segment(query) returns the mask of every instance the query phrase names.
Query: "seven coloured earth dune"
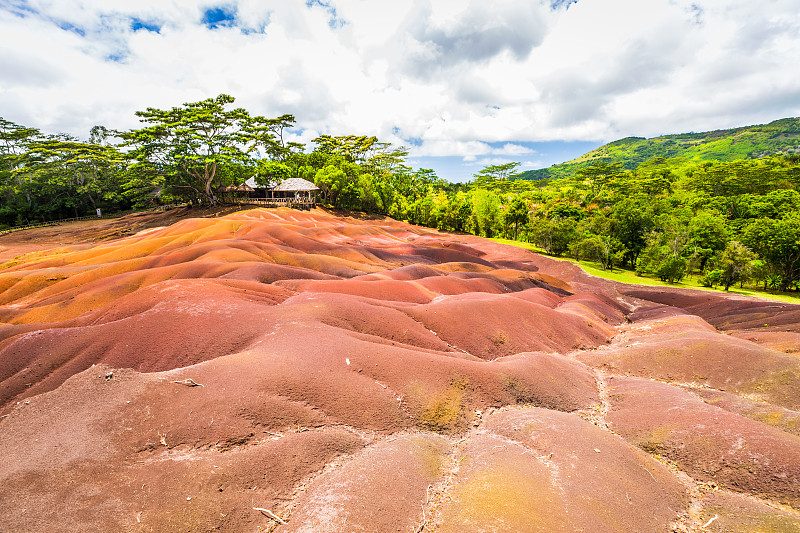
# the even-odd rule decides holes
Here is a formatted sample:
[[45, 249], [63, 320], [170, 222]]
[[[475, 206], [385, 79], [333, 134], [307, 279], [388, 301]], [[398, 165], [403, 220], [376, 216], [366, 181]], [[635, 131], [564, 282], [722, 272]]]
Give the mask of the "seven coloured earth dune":
[[34, 247], [0, 236], [0, 401], [0, 531], [37, 531], [535, 532], [800, 532], [800, 306], [690, 291], [626, 286], [590, 277], [572, 265], [476, 237], [443, 233], [386, 219], [342, 216], [326, 212], [256, 209], [214, 217], [186, 218], [136, 232], [116, 231]]

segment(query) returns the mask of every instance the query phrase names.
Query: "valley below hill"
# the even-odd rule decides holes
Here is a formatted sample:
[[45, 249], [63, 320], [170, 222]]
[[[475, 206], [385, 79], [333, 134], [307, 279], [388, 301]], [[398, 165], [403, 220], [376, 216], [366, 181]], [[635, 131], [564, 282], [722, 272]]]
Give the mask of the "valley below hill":
[[437, 231], [384, 218], [284, 209], [257, 209], [190, 218], [167, 213], [40, 230], [0, 236], [0, 381], [0, 531], [282, 531], [746, 532], [800, 532], [800, 306], [708, 292], [624, 285], [593, 277], [573, 265], [479, 237]]

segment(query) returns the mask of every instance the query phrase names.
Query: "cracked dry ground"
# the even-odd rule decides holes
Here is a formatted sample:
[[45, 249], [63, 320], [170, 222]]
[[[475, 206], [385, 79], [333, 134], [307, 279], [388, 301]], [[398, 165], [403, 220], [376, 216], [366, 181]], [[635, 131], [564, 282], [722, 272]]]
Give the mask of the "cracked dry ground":
[[663, 531], [800, 532], [800, 306], [704, 293], [625, 286], [593, 278], [570, 265], [476, 237], [441, 233], [385, 219], [360, 219], [282, 209], [245, 211], [216, 218], [195, 218], [90, 245], [83, 243], [28, 253], [0, 266], [0, 531], [527, 531], [656, 532]]

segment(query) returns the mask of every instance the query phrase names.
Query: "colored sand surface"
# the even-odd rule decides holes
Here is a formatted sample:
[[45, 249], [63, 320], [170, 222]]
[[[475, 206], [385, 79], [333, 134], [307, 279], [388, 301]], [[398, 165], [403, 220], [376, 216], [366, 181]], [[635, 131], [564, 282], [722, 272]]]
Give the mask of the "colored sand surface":
[[587, 275], [576, 266], [487, 239], [438, 232], [382, 218], [356, 218], [324, 212], [256, 209], [190, 218], [191, 212], [139, 216], [0, 238], [0, 429], [0, 531], [17, 531], [657, 531], [748, 530], [797, 531], [800, 527], [800, 435], [800, 306], [691, 291], [623, 286]]

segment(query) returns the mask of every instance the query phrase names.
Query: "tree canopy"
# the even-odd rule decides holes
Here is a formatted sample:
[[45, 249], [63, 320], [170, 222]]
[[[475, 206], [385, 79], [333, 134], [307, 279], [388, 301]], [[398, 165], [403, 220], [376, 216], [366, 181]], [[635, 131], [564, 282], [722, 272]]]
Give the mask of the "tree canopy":
[[[432, 169], [413, 169], [407, 162], [410, 150], [388, 144], [369, 134], [319, 135], [307, 146], [296, 142], [295, 118], [287, 113], [270, 119], [233, 106], [234, 97], [223, 95], [167, 109], [148, 108], [136, 113], [143, 126], [122, 132], [96, 125], [85, 142], [65, 135], [50, 135], [0, 118], [0, 227], [92, 213], [95, 208], [118, 210], [164, 202], [185, 201], [220, 202], [220, 190], [253, 178], [259, 186], [273, 186], [288, 178], [303, 178], [319, 186], [322, 202], [334, 207], [376, 213], [445, 230], [530, 241], [553, 255], [598, 261], [602, 269], [627, 268], [673, 282], [696, 274], [704, 284], [726, 288], [749, 281], [784, 290], [800, 284], [800, 162], [796, 146], [779, 155], [693, 160], [653, 151], [653, 157], [629, 157], [620, 161], [606, 156], [650, 146], [646, 140], [630, 139], [607, 145], [606, 151], [595, 151], [559, 179], [529, 180], [518, 161], [487, 165], [465, 183], [451, 183], [439, 178]], [[664, 140], [663, 146], [671, 149], [677, 138]]]
[[[118, 133], [125, 142], [123, 146], [131, 149], [128, 154], [134, 162], [132, 171], [163, 176], [167, 187], [179, 190], [186, 187], [212, 204], [218, 203], [216, 188], [221, 185], [227, 185], [219, 171], [224, 166], [238, 167], [252, 171], [255, 162], [251, 155], [260, 150], [272, 158], [283, 159], [289, 156], [292, 147], [286, 145], [283, 138], [284, 129], [294, 124], [294, 117], [286, 114], [274, 120], [251, 115], [243, 108], [226, 109], [226, 105], [234, 103], [234, 97], [223, 95], [165, 110], [150, 108], [136, 113], [145, 127]], [[225, 175], [229, 180], [237, 176]]]

